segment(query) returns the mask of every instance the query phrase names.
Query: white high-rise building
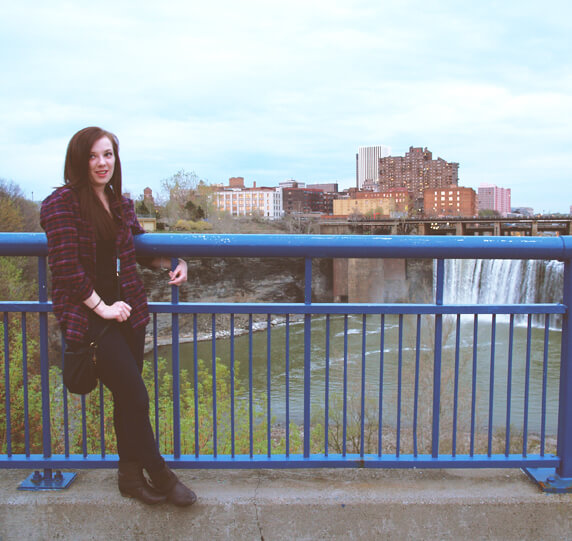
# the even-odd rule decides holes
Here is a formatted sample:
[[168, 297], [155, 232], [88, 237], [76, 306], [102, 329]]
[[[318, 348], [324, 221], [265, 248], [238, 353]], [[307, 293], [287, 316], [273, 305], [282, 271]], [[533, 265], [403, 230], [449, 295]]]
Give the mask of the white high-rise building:
[[368, 147], [359, 147], [356, 157], [356, 174], [357, 188], [360, 190], [366, 181], [369, 183], [378, 181], [379, 171], [379, 159], [381, 158], [390, 156], [390, 147], [383, 145], [378, 146]]

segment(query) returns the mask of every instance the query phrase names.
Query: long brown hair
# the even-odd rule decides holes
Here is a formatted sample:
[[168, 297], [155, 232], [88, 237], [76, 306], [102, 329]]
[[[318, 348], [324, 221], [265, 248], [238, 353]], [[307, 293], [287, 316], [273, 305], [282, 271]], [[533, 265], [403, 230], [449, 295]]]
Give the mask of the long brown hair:
[[[90, 222], [96, 233], [96, 237], [110, 239], [116, 237], [117, 231], [115, 222], [106, 210], [96, 194], [89, 179], [89, 160], [92, 147], [101, 137], [107, 137], [111, 142], [115, 158], [115, 165], [113, 174], [105, 189], [111, 200], [121, 201], [122, 187], [122, 181], [121, 164], [119, 156], [119, 142], [115, 135], [98, 127], [87, 127], [77, 132], [71, 139], [67, 148], [64, 171], [64, 182], [75, 189], [78, 194], [81, 215], [86, 221]], [[123, 209], [119, 204], [120, 213]]]

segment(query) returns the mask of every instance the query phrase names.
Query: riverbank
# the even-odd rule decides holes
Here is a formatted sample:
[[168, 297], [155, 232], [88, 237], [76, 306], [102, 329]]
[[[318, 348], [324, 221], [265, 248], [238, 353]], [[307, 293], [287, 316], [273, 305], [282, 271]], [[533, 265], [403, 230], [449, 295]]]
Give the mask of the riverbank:
[[[145, 354], [150, 353], [153, 349], [156, 343], [158, 348], [172, 345], [172, 335], [165, 330], [170, 328], [169, 324], [163, 324], [161, 331], [155, 342], [151, 332], [146, 333]], [[238, 318], [240, 325], [235, 325], [233, 333], [235, 337], [246, 335], [250, 332], [250, 328], [248, 324], [248, 318]], [[179, 332], [179, 343], [193, 343], [195, 340], [195, 335], [193, 331], [186, 330]], [[255, 333], [265, 331], [268, 327], [268, 322], [266, 318], [263, 320], [253, 320], [252, 325], [252, 332]], [[211, 341], [213, 335], [212, 331], [201, 330], [196, 332], [196, 342]], [[226, 327], [220, 328], [217, 327], [215, 334], [216, 340], [223, 339], [231, 338], [231, 329]], [[271, 328], [286, 325], [286, 317], [279, 316], [270, 319], [270, 324]], [[304, 316], [296, 315], [290, 315], [289, 319], [291, 323], [301, 321]], [[245, 325], [244, 319], [247, 320]]]

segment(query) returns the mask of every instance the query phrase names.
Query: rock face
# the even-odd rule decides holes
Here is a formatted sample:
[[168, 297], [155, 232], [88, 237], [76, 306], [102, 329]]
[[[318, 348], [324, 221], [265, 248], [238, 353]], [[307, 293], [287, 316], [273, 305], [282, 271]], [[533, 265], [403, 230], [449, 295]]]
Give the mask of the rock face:
[[[304, 261], [298, 258], [199, 258], [188, 260], [188, 282], [179, 289], [179, 301], [186, 302], [304, 302]], [[332, 300], [332, 260], [315, 260], [313, 265], [312, 296], [314, 301], [323, 302]], [[167, 283], [167, 273], [141, 268], [141, 273], [150, 301], [164, 301], [170, 297], [170, 288]]]
[[[199, 258], [187, 260], [188, 268], [188, 282], [179, 288], [179, 302], [219, 302], [223, 303], [266, 302], [304, 302], [304, 261], [299, 258]], [[312, 301], [317, 302], [332, 302], [332, 261], [327, 259], [317, 259], [313, 262], [312, 283]], [[171, 294], [166, 272], [140, 269], [142, 278], [150, 301], [164, 302], [170, 298]], [[159, 335], [165, 339], [170, 332], [171, 326], [171, 315], [161, 314], [158, 318]], [[206, 313], [198, 316], [198, 330], [202, 333], [212, 331], [212, 317]], [[182, 336], [191, 334], [193, 325], [192, 316], [180, 316], [180, 329]], [[224, 331], [229, 328], [229, 315], [217, 315], [215, 319], [217, 330]], [[244, 328], [248, 323], [248, 316], [237, 314], [235, 318], [235, 327]], [[254, 315], [254, 321], [266, 319], [266, 315], [258, 316]]]

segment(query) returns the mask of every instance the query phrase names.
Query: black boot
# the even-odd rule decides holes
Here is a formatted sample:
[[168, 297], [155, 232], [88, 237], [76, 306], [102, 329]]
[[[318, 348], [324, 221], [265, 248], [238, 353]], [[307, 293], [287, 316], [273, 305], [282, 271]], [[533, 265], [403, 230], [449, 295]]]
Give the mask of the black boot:
[[165, 465], [163, 468], [155, 472], [148, 472], [154, 489], [160, 494], [165, 495], [168, 501], [179, 507], [189, 506], [196, 502], [197, 497], [194, 492], [184, 485], [172, 471]]
[[167, 497], [154, 491], [149, 485], [143, 473], [142, 467], [139, 463], [120, 461], [118, 475], [118, 486], [121, 494], [125, 497], [133, 497], [149, 505], [159, 504], [166, 501]]

